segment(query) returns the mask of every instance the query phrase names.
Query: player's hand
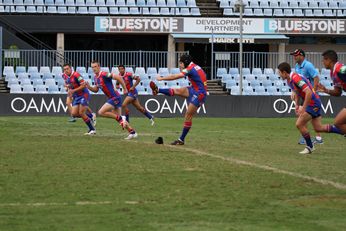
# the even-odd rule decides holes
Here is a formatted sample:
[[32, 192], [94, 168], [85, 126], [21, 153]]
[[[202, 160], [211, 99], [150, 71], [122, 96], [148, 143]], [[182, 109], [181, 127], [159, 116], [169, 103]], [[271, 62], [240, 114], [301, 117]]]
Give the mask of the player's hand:
[[320, 83], [318, 84], [318, 88], [317, 88], [319, 92], [322, 92], [327, 93], [327, 88], [323, 85]]
[[157, 81], [161, 81], [165, 79], [159, 75], [157, 75], [156, 79]]
[[129, 92], [135, 91], [133, 90], [136, 88], [132, 87], [129, 89]]
[[296, 93], [293, 91], [292, 90], [291, 96], [291, 100], [294, 101], [295, 101]]
[[295, 112], [296, 116], [299, 116], [299, 110], [300, 106], [298, 104], [295, 109]]
[[71, 98], [74, 92], [72, 89], [68, 89], [68, 94]]
[[298, 116], [300, 116], [304, 114], [305, 112], [305, 108], [302, 106], [301, 105], [298, 109]]

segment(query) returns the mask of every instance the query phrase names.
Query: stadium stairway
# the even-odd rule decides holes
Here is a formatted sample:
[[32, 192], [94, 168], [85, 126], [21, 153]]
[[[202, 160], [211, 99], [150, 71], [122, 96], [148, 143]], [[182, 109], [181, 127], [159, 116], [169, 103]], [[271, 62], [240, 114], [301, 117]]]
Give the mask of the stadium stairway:
[[229, 95], [227, 91], [224, 90], [222, 86], [221, 86], [219, 82], [221, 81], [218, 80], [209, 80], [207, 81], [208, 87], [208, 91], [210, 95]]
[[9, 93], [10, 91], [8, 87], [7, 89], [7, 84], [4, 79], [0, 79], [0, 93]]
[[216, 17], [221, 17], [223, 16], [223, 12], [216, 0], [196, 0], [196, 3], [200, 10], [201, 16]]

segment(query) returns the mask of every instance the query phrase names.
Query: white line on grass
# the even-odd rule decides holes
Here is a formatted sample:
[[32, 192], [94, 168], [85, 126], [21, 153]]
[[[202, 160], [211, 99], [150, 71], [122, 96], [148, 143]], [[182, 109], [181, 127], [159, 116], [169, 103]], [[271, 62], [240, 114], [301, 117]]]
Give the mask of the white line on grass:
[[173, 148], [178, 150], [182, 150], [196, 154], [202, 156], [207, 156], [225, 161], [236, 164], [241, 165], [243, 165], [253, 167], [276, 173], [287, 175], [311, 181], [324, 185], [329, 185], [334, 187], [335, 188], [339, 189], [346, 190], [346, 185], [344, 184], [328, 180], [318, 178], [309, 176], [294, 172], [292, 172], [269, 166], [255, 163], [247, 161], [237, 159], [230, 157], [226, 157], [202, 151], [196, 149], [188, 148], [180, 146], [164, 145], [166, 147]]
[[0, 204], [0, 207], [17, 207], [21, 206], [36, 207], [56, 206], [79, 205], [77, 206], [95, 205], [102, 205], [111, 204], [114, 202], [108, 201], [80, 201], [76, 202], [72, 202], [70, 203], [64, 202], [47, 202], [28, 203], [4, 203]]

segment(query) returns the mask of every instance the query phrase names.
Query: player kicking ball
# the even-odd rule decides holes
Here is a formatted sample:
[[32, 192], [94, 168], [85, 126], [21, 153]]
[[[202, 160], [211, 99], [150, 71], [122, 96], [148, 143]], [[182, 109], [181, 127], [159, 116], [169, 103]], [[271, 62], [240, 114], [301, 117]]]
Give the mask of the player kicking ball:
[[[282, 79], [287, 81], [287, 83], [290, 87], [297, 95], [295, 98], [296, 104], [296, 113], [298, 117], [296, 122], [296, 126], [301, 133], [305, 140], [307, 145], [304, 150], [299, 153], [302, 154], [310, 154], [314, 151], [314, 147], [311, 139], [310, 134], [307, 128], [307, 124], [311, 121], [315, 131], [318, 132], [326, 132], [330, 133], [343, 134], [335, 125], [322, 125], [321, 120], [321, 102], [319, 97], [314, 90], [310, 82], [303, 76], [293, 72], [291, 72], [291, 67], [288, 63], [284, 62], [278, 66], [279, 74]], [[298, 102], [298, 96], [304, 101], [302, 106], [299, 106]]]
[[68, 63], [63, 66], [64, 73], [66, 76], [65, 82], [67, 86], [68, 90], [68, 97], [73, 98], [71, 113], [73, 117], [81, 117], [88, 127], [89, 131], [84, 135], [95, 135], [96, 131], [92, 121], [92, 115], [87, 116], [87, 111], [89, 103], [90, 98], [90, 94], [83, 79], [80, 74], [76, 72], [72, 72], [72, 68]]
[[[319, 91], [323, 92], [332, 96], [336, 96], [338, 97], [342, 95], [342, 91], [346, 91], [346, 66], [339, 62], [338, 63], [338, 58], [337, 53], [333, 50], [327, 50], [322, 54], [323, 58], [323, 63], [325, 67], [326, 68], [331, 70], [330, 76], [332, 80], [334, 85], [334, 89], [328, 89], [324, 86], [321, 84], [319, 84]], [[338, 114], [335, 118], [334, 121], [335, 126], [339, 128], [345, 135], [346, 133], [346, 108], [343, 108]]]
[[[133, 74], [128, 72], [127, 73], [124, 65], [119, 65], [118, 68], [120, 76], [123, 80], [125, 83], [127, 91], [128, 92], [126, 97], [123, 102], [122, 107], [123, 111], [125, 111], [125, 114], [127, 122], [129, 122], [129, 112], [128, 105], [131, 104], [139, 111], [147, 117], [150, 121], [152, 126], [154, 125], [154, 117], [147, 111], [145, 109], [140, 103], [138, 99], [138, 92], [136, 89], [136, 85], [137, 87], [140, 82], [140, 77], [138, 76], [133, 76]], [[118, 81], [116, 86], [118, 90], [120, 86], [120, 84]], [[133, 83], [133, 80], [135, 80], [135, 83]]]
[[98, 111], [99, 115], [105, 117], [114, 119], [120, 124], [122, 128], [127, 130], [129, 133], [128, 137], [124, 139], [130, 140], [137, 137], [138, 135], [132, 127], [129, 124], [121, 115], [122, 101], [120, 94], [114, 88], [113, 84], [112, 79], [117, 80], [122, 86], [124, 90], [124, 93], [127, 93], [125, 84], [121, 77], [114, 74], [101, 71], [100, 65], [98, 61], [92, 61], [91, 66], [95, 75], [94, 80], [96, 86], [90, 86], [87, 82], [87, 86], [90, 91], [97, 93], [101, 89], [108, 99], [106, 103]]
[[177, 95], [187, 99], [188, 104], [188, 108], [185, 114], [185, 118], [183, 130], [180, 138], [170, 144], [173, 145], [184, 145], [186, 135], [187, 135], [192, 125], [192, 118], [196, 113], [199, 107], [203, 105], [205, 102], [207, 94], [207, 82], [206, 75], [202, 68], [192, 62], [191, 56], [187, 55], [181, 55], [179, 62], [179, 66], [182, 71], [181, 73], [169, 75], [165, 77], [158, 76], [156, 81], [170, 81], [178, 79], [183, 78], [187, 76], [193, 87], [184, 87], [176, 89], [170, 88], [158, 88], [154, 81], [150, 82], [150, 86], [153, 92], [153, 95], [157, 95], [159, 93], [169, 96]]

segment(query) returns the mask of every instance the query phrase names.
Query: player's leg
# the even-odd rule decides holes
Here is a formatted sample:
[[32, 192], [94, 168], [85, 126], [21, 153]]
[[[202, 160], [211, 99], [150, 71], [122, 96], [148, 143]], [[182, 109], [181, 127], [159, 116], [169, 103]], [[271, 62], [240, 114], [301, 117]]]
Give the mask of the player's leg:
[[175, 95], [180, 96], [186, 98], [189, 96], [189, 92], [187, 87], [179, 88], [158, 88], [156, 84], [152, 81], [151, 83], [150, 81], [150, 86], [152, 90], [154, 95], [157, 95], [159, 93], [169, 96], [173, 96]]
[[154, 118], [140, 103], [138, 99], [134, 99], [136, 100], [132, 101], [133, 106], [139, 111], [143, 114], [151, 121], [151, 124], [153, 127], [154, 123]]
[[125, 113], [126, 119], [128, 123], [129, 121], [129, 112], [130, 112], [128, 108], [128, 105], [132, 103], [134, 100], [135, 99], [129, 96], [127, 96], [122, 104], [122, 109]]
[[340, 129], [343, 134], [346, 134], [346, 108], [343, 108], [338, 114], [335, 118], [334, 121], [334, 125], [338, 128]]
[[328, 124], [323, 125], [322, 122], [322, 117], [320, 116], [316, 118], [313, 118], [312, 120], [312, 124], [316, 132], [332, 133], [341, 134], [339, 135], [344, 135], [344, 134], [339, 128], [334, 125]]
[[186, 135], [187, 135], [192, 126], [192, 119], [193, 117], [196, 113], [198, 109], [199, 108], [192, 103], [190, 103], [186, 112], [185, 115], [184, 126], [181, 135], [178, 140], [175, 141], [170, 144], [175, 145], [184, 145]]
[[93, 126], [96, 126], [96, 113], [94, 113], [90, 107], [89, 105], [86, 110], [86, 115], [92, 120]]
[[76, 118], [72, 116], [72, 97], [68, 96], [67, 95], [66, 101], [66, 105], [68, 109], [68, 111], [70, 115], [69, 123], [70, 122], [75, 122], [76, 120]]
[[309, 113], [305, 112], [303, 114], [299, 116], [296, 122], [296, 126], [304, 138], [307, 146], [306, 147], [302, 152], [299, 153], [303, 154], [307, 154], [312, 153], [313, 149], [313, 145], [311, 139], [310, 134], [307, 128], [307, 124], [312, 118], [312, 117]]
[[117, 117], [120, 117], [111, 111], [114, 110], [114, 106], [111, 104], [107, 102], [108, 103], [106, 103], [99, 109], [98, 113], [100, 116], [114, 119], [118, 121], [119, 118]]
[[122, 127], [122, 128], [127, 130], [129, 134], [129, 136], [124, 139], [126, 139], [128, 140], [139, 137], [138, 136], [138, 134], [136, 132], [130, 125], [121, 115], [121, 109], [122, 109], [121, 105], [116, 106], [112, 112], [113, 113], [119, 118], [118, 122]]
[[92, 135], [96, 134], [96, 131], [93, 125], [92, 120], [87, 114], [87, 111], [88, 107], [87, 103], [81, 103], [79, 106], [79, 114], [85, 123], [88, 127], [89, 129], [88, 133], [85, 134], [88, 135]]

